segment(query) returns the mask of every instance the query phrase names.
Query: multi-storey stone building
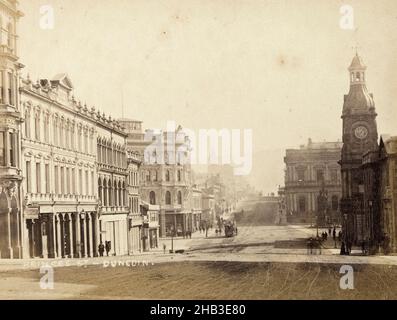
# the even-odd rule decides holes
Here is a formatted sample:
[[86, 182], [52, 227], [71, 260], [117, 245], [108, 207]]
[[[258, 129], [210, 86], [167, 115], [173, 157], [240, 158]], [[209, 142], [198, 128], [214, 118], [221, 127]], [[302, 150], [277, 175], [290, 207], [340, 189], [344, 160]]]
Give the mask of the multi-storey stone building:
[[127, 150], [128, 172], [128, 195], [129, 217], [128, 233], [129, 249], [129, 253], [133, 254], [137, 252], [142, 252], [143, 250], [142, 238], [145, 233], [142, 229], [143, 227], [143, 218], [140, 207], [141, 207], [139, 189], [139, 168], [142, 162], [140, 155], [138, 153], [131, 150]]
[[34, 84], [28, 79], [23, 81], [20, 89], [21, 97], [21, 113], [24, 119], [21, 144], [24, 203], [24, 218], [27, 230], [25, 234], [26, 247], [30, 250], [27, 254], [32, 257], [76, 257], [97, 256], [99, 242], [110, 241], [112, 254], [128, 254], [126, 237], [128, 208], [126, 183], [127, 171], [125, 148], [125, 134], [117, 122], [78, 102], [72, 96], [72, 83], [66, 75], [59, 75], [50, 80], [43, 79]]
[[23, 240], [24, 234], [21, 213], [22, 202], [23, 196], [21, 188], [22, 178], [20, 153], [17, 151], [20, 149], [21, 139], [19, 128], [23, 120], [20, 113], [19, 102], [18, 87], [19, 71], [23, 67], [18, 60], [17, 35], [17, 21], [22, 15], [17, 6], [17, 1], [13, 0], [2, 0], [0, 3], [0, 258], [18, 258], [22, 257]]
[[[141, 122], [125, 119], [120, 120], [124, 127], [131, 128], [127, 140], [128, 147], [139, 152], [143, 159], [144, 159], [140, 169], [141, 186], [140, 187], [142, 200], [151, 205], [159, 205], [160, 212], [159, 221], [160, 228], [159, 233], [160, 237], [168, 236], [174, 233], [178, 235], [182, 235], [191, 229], [192, 223], [192, 214], [191, 167], [188, 160], [189, 152], [187, 147], [188, 143], [188, 139], [180, 126], [175, 132], [168, 132], [148, 130], [144, 133], [142, 131]], [[154, 234], [155, 230], [148, 230]], [[152, 233], [148, 236], [152, 238]]]
[[[379, 146], [378, 150], [367, 152], [363, 157], [363, 163], [361, 168], [363, 175], [363, 201], [362, 205], [364, 218], [364, 221], [357, 233], [362, 234], [362, 238], [368, 245], [371, 253], [376, 253], [379, 249], [384, 252], [397, 252], [397, 137], [391, 137], [387, 135], [381, 135]], [[350, 232], [350, 237], [354, 234]], [[349, 231], [349, 228], [344, 231]]]
[[22, 15], [17, 8], [17, 1], [9, 0], [1, 0], [0, 5], [0, 145], [0, 254], [1, 258], [40, 257], [92, 257], [98, 255], [98, 246], [100, 242], [110, 241], [111, 247], [110, 254], [128, 254], [128, 232], [129, 210], [127, 196], [127, 185], [126, 134], [118, 122], [76, 101], [72, 94], [73, 85], [67, 74], [60, 74], [51, 79], [43, 79], [33, 82], [28, 78], [20, 80], [18, 73], [23, 66], [18, 62], [16, 34], [17, 21]]
[[[299, 222], [324, 224], [329, 223], [338, 223], [339, 219], [339, 201], [341, 197], [341, 180], [339, 163], [342, 143], [338, 142], [313, 142], [309, 138], [308, 145], [303, 145], [298, 149], [287, 149], [284, 161], [286, 166], [285, 173], [285, 189], [284, 189], [287, 212], [287, 218], [289, 222]], [[324, 210], [321, 205], [321, 198], [320, 194], [325, 194], [328, 204]]]
[[[130, 162], [133, 167], [132, 169], [135, 177], [135, 183], [139, 185], [138, 189], [134, 189], [134, 194], [130, 194], [132, 201], [136, 203], [133, 204], [140, 212], [142, 216], [141, 226], [139, 227], [138, 216], [130, 222], [133, 224], [130, 236], [137, 241], [138, 237], [138, 227], [139, 229], [139, 236], [141, 240], [141, 250], [145, 251], [158, 246], [159, 230], [159, 219], [160, 209], [158, 205], [155, 201], [150, 202], [147, 197], [142, 197], [142, 189], [145, 183], [145, 178], [142, 172], [144, 165], [144, 150], [148, 143], [144, 139], [145, 135], [142, 130], [142, 121], [123, 119], [118, 119], [127, 134], [127, 143], [128, 153], [133, 156], [133, 158], [139, 159], [139, 165], [134, 161]], [[137, 191], [139, 196], [137, 198]]]

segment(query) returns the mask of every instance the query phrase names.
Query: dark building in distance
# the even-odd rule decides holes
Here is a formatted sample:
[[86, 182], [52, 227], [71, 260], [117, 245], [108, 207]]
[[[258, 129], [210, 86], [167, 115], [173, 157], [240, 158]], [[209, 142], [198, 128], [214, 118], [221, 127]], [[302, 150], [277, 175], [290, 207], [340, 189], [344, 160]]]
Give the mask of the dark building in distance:
[[309, 139], [308, 144], [296, 149], [287, 149], [284, 161], [286, 166], [285, 173], [285, 197], [288, 222], [292, 222], [307, 223], [323, 225], [338, 223], [340, 218], [339, 207], [339, 201], [341, 197], [341, 185], [340, 168], [338, 164], [340, 157], [342, 142], [313, 142]]

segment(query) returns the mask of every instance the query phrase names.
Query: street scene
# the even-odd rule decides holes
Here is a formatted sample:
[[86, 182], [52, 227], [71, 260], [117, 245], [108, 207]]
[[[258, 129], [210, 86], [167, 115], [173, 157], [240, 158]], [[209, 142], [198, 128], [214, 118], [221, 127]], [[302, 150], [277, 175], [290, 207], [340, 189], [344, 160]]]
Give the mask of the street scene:
[[381, 0], [381, 5], [365, 0], [342, 4], [338, 1], [255, 1], [240, 2], [216, 1], [123, 1], [33, 0], [0, 0], [0, 299], [135, 300], [302, 300], [397, 299], [397, 162], [396, 53], [397, 3], [392, 0]]
[[[0, 272], [1, 299], [174, 299], [288, 299], [292, 298], [297, 299], [396, 299], [397, 271], [397, 256], [380, 256], [372, 257], [362, 256], [358, 250], [347, 258], [339, 255], [332, 239], [325, 242], [321, 253], [308, 253], [306, 242], [308, 236], [314, 235], [316, 230], [305, 225], [291, 226], [251, 226], [241, 227], [241, 232], [235, 238], [216, 237], [214, 230], [210, 231], [208, 237], [198, 234], [192, 239], [177, 238], [173, 244], [175, 250], [184, 250], [179, 254], [171, 254], [167, 252], [156, 252], [129, 257], [87, 259], [73, 265], [73, 260], [61, 265], [54, 260], [44, 261], [21, 261], [1, 265]], [[44, 275], [39, 272], [39, 265], [44, 266], [54, 264], [55, 285], [53, 290], [38, 290], [37, 282]], [[339, 285], [341, 276], [340, 267], [346, 264], [351, 265], [355, 271], [355, 290], [342, 290]], [[163, 239], [162, 244], [170, 248], [172, 239]], [[338, 249], [341, 242], [337, 241]]]

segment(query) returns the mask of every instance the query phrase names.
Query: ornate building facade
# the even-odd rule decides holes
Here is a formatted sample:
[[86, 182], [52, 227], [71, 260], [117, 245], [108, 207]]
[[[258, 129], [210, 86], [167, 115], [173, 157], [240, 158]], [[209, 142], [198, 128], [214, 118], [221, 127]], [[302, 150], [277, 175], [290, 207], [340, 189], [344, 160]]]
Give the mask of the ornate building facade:
[[[287, 149], [284, 161], [286, 166], [285, 173], [285, 187], [284, 192], [287, 214], [287, 218], [289, 222], [298, 222], [315, 224], [316, 222], [320, 225], [338, 223], [339, 219], [339, 201], [341, 197], [341, 183], [340, 168], [338, 164], [342, 145], [340, 142], [313, 142], [309, 138], [308, 145], [303, 145], [298, 149]], [[327, 205], [322, 209], [321, 200], [323, 193], [326, 197]]]
[[380, 251], [384, 253], [393, 252], [397, 252], [397, 137], [393, 137], [386, 135], [382, 135], [380, 139], [379, 148], [375, 151], [368, 152], [364, 154], [362, 167], [364, 188], [363, 199], [363, 207], [364, 221], [361, 232], [364, 240], [368, 243], [370, 253], [376, 253]]
[[[188, 143], [188, 139], [181, 127], [177, 128], [175, 132], [168, 132], [148, 130], [144, 133], [142, 131], [141, 122], [121, 118], [120, 122], [126, 127], [135, 128], [130, 131], [127, 140], [128, 147], [139, 152], [143, 159], [140, 171], [141, 186], [140, 187], [142, 200], [151, 205], [158, 205], [160, 210], [159, 221], [159, 237], [169, 236], [174, 233], [180, 236], [191, 230], [192, 222], [192, 203], [191, 199], [192, 195], [192, 181], [191, 168], [190, 164], [187, 160], [189, 156]], [[156, 230], [150, 230], [152, 234]], [[150, 238], [154, 235], [150, 234]]]
[[[142, 197], [142, 189], [145, 183], [145, 178], [142, 172], [145, 165], [144, 160], [144, 151], [147, 143], [144, 139], [144, 134], [142, 131], [142, 122], [140, 121], [129, 119], [118, 119], [127, 134], [127, 148], [129, 156], [129, 165], [133, 172], [135, 179], [133, 190], [130, 188], [130, 199], [134, 202], [133, 206], [139, 205], [134, 210], [139, 210], [142, 215], [141, 225], [140, 226], [137, 217], [129, 222], [133, 224], [130, 228], [130, 237], [136, 241], [138, 238], [138, 233], [141, 240], [141, 250], [145, 251], [158, 246], [159, 230], [159, 220], [160, 208], [156, 202], [150, 202], [148, 197]], [[139, 166], [137, 162], [139, 158]]]
[[17, 21], [22, 15], [17, 6], [17, 1], [12, 0], [0, 1], [0, 258], [22, 258], [22, 253], [24, 232], [22, 229], [23, 224], [21, 212], [23, 195], [22, 192], [22, 183], [21, 160], [19, 151], [21, 140], [20, 132], [19, 128], [23, 120], [20, 113], [18, 89], [19, 71], [23, 66], [18, 62], [17, 33]]
[[17, 10], [17, 0], [0, 0], [0, 189], [0, 258], [40, 257], [47, 258], [76, 257], [91, 257], [98, 256], [98, 243], [108, 241], [111, 245], [110, 254], [120, 255], [129, 253], [128, 233], [129, 211], [127, 195], [127, 183], [126, 134], [118, 122], [91, 108], [76, 101], [72, 95], [73, 85], [67, 74], [60, 74], [51, 79], [43, 79], [33, 82], [29, 79], [19, 79], [19, 70], [24, 66], [18, 62], [17, 47], [17, 21], [23, 14]]

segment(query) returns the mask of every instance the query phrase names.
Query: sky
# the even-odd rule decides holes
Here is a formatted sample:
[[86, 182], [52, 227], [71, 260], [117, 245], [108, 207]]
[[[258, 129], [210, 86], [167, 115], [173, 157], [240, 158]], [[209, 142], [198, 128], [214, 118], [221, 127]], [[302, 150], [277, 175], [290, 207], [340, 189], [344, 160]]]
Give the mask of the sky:
[[[165, 128], [168, 119], [190, 129], [253, 129], [253, 166], [249, 179], [256, 188], [266, 193], [274, 191], [284, 182], [284, 150], [306, 143], [309, 137], [314, 141], [336, 141], [341, 138], [343, 96], [349, 89], [348, 67], [357, 49], [367, 66], [367, 87], [374, 95], [379, 133], [397, 134], [397, 100], [397, 2], [393, 0], [361, 0], [357, 1], [319, 0], [260, 1], [256, 0], [199, 0], [170, 1], [157, 0], [20, 0], [20, 9], [25, 15], [19, 22], [19, 60], [26, 66], [23, 73], [33, 79], [50, 78], [59, 73], [67, 73], [73, 83], [76, 98], [117, 118], [122, 116], [143, 121], [145, 128]], [[54, 10], [54, 29], [40, 29], [40, 9], [41, 5], [50, 5]], [[354, 28], [346, 30], [340, 27], [341, 7], [346, 4], [353, 8]]]

